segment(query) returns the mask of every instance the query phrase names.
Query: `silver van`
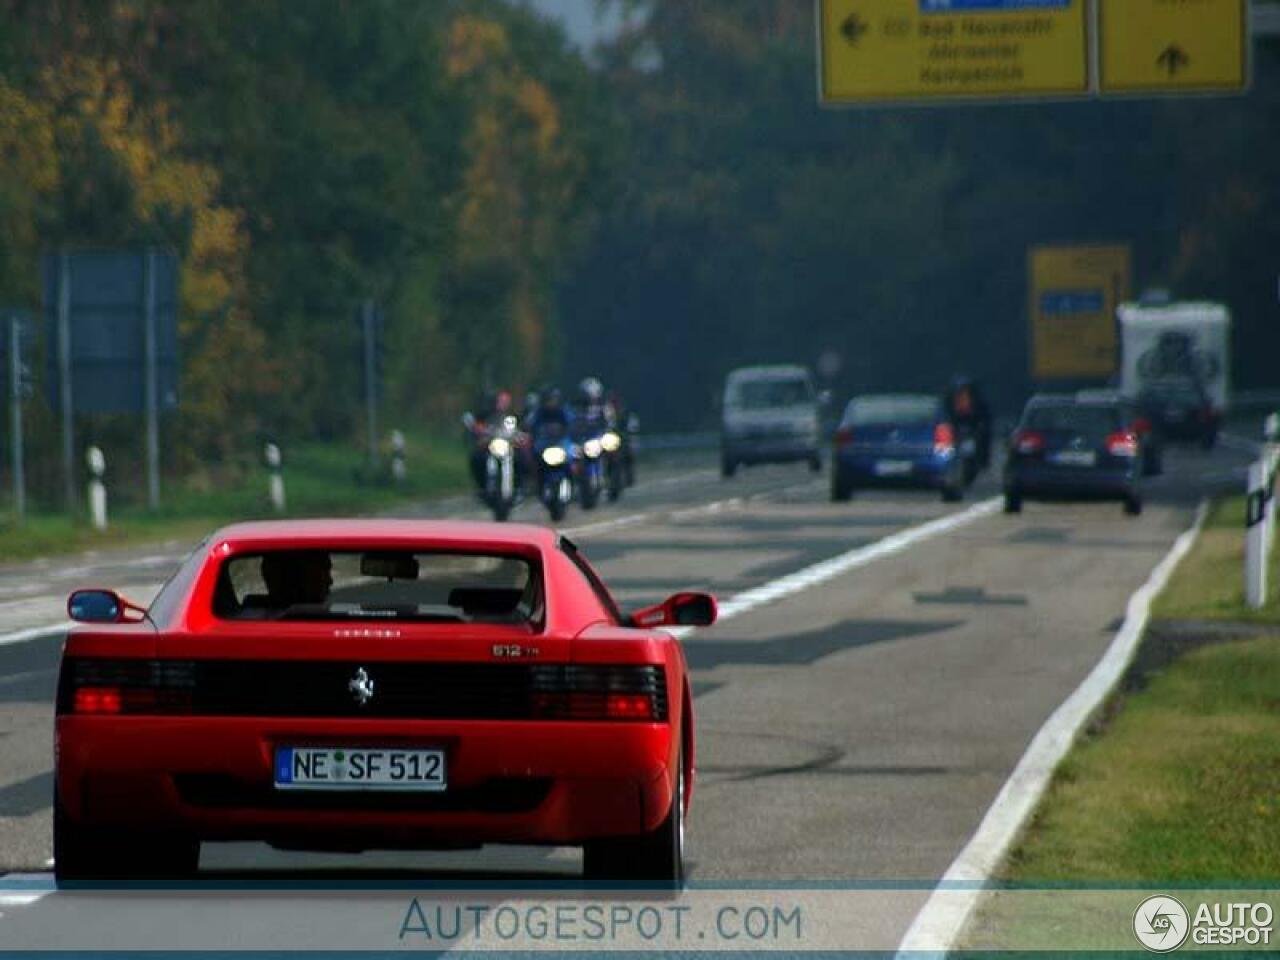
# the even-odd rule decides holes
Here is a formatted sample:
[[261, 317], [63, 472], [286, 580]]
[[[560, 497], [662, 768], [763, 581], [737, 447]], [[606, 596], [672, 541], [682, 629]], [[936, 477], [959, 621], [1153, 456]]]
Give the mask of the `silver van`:
[[822, 468], [819, 436], [820, 402], [809, 371], [802, 366], [778, 365], [741, 368], [731, 372], [726, 379], [722, 410], [722, 476], [732, 477], [740, 465], [771, 462], [807, 461], [814, 473]]

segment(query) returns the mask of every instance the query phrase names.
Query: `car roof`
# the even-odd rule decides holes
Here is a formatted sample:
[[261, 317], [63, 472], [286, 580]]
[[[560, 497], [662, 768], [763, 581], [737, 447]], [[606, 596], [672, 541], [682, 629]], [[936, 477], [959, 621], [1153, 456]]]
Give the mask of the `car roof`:
[[882, 394], [864, 394], [856, 395], [851, 399], [850, 403], [870, 401], [885, 402], [907, 402], [914, 401], [940, 403], [939, 397], [933, 394], [925, 393], [884, 393]]
[[243, 548], [320, 545], [329, 542], [367, 541], [372, 545], [434, 545], [451, 548], [488, 549], [555, 549], [560, 535], [552, 529], [534, 525], [448, 520], [369, 518], [316, 518], [308, 519], [255, 521], [234, 524], [220, 529], [213, 534], [209, 543], [232, 542]]
[[727, 380], [734, 382], [742, 380], [792, 379], [799, 377], [809, 377], [809, 369], [799, 365], [761, 365], [734, 369], [728, 375]]

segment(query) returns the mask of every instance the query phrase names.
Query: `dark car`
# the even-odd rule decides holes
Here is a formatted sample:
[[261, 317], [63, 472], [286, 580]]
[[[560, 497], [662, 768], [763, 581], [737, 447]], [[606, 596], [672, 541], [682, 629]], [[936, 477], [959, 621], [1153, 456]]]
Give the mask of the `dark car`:
[[1196, 442], [1208, 450], [1215, 445], [1219, 426], [1219, 414], [1200, 382], [1192, 378], [1171, 378], [1147, 381], [1137, 399], [1138, 406], [1157, 434], [1164, 440]]
[[1122, 400], [1040, 395], [1030, 400], [1010, 441], [1004, 476], [1005, 512], [1019, 513], [1024, 499], [1116, 499], [1123, 502], [1126, 514], [1141, 514], [1142, 442]]
[[870, 395], [851, 399], [835, 434], [831, 493], [833, 501], [847, 501], [856, 488], [878, 486], [915, 486], [940, 490], [944, 501], [961, 500], [966, 481], [963, 461], [958, 450], [956, 433], [941, 401], [931, 395]]

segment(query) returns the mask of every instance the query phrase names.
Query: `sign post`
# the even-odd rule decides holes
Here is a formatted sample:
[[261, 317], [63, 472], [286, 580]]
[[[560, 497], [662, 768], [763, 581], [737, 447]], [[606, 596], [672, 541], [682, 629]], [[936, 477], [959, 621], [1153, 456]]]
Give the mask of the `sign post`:
[[1031, 377], [1037, 381], [1080, 378], [1104, 379], [1115, 373], [1117, 354], [1115, 315], [1116, 307], [1128, 298], [1131, 280], [1131, 255], [1127, 245], [1106, 246], [1036, 247], [1029, 252], [1029, 312], [1031, 327]]
[[1244, 91], [1249, 83], [1250, 19], [1247, 0], [1100, 0], [1098, 7], [1098, 91], [1102, 94], [1136, 95], [1170, 93], [1231, 93]]

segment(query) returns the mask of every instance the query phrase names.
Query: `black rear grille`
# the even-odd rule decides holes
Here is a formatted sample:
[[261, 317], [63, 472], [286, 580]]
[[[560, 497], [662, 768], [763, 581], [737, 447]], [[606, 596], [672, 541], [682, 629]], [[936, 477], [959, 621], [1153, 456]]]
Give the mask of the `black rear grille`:
[[519, 813], [534, 810], [545, 800], [553, 782], [544, 778], [492, 778], [472, 787], [452, 788], [445, 792], [371, 791], [280, 791], [267, 784], [252, 784], [224, 774], [190, 773], [175, 775], [173, 779], [181, 800], [191, 806], [214, 809], [393, 811], [507, 813]]
[[[274, 661], [134, 661], [78, 659], [65, 663], [59, 687], [58, 711], [73, 713], [76, 689], [84, 687], [122, 687], [125, 711], [215, 716], [454, 719], [611, 719], [606, 702], [610, 693], [647, 697], [653, 721], [666, 721], [668, 713], [664, 667], [654, 665], [619, 665], [597, 666], [526, 664]], [[132, 691], [155, 691], [146, 709], [130, 710]], [[362, 702], [355, 682], [360, 670], [372, 684], [372, 695]]]

